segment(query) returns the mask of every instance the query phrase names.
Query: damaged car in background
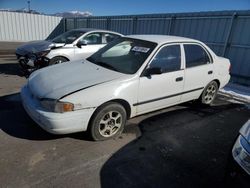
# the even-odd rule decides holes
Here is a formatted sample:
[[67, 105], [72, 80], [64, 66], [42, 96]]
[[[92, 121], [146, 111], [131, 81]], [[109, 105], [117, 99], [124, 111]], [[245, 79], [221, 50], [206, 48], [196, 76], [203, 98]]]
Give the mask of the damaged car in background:
[[50, 133], [59, 134], [63, 134], [84, 131], [88, 131], [94, 140], [103, 140], [111, 138], [118, 135], [122, 132], [127, 119], [143, 114], [192, 100], [198, 100], [202, 103], [208, 105], [212, 103], [216, 96], [218, 89], [225, 86], [228, 82], [230, 78], [229, 71], [230, 67], [230, 63], [228, 59], [218, 56], [208, 47], [204, 43], [192, 39], [172, 36], [156, 35], [134, 35], [126, 37], [121, 37], [115, 40], [104, 47], [85, 60], [74, 61], [47, 67], [36, 71], [31, 74], [26, 85], [22, 88], [21, 92], [22, 102], [25, 109], [32, 119], [44, 129]]
[[22, 72], [27, 76], [35, 70], [51, 65], [62, 63], [68, 61], [83, 59], [88, 57], [113, 40], [122, 36], [121, 34], [114, 32], [103, 30], [81, 28], [83, 29], [76, 29], [66, 32], [51, 40], [35, 41], [30, 42], [25, 44], [21, 46], [16, 49], [16, 55], [18, 60], [21, 67]]

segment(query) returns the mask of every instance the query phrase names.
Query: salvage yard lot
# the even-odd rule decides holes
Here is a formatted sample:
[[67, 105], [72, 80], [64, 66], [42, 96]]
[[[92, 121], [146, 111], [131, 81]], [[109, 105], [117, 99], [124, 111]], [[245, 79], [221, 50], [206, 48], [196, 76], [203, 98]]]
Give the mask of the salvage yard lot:
[[0, 162], [0, 187], [118, 187], [214, 187], [223, 186], [227, 165], [227, 159], [239, 129], [250, 116], [250, 110], [243, 104], [231, 103], [228, 98], [218, 96], [212, 107], [203, 107], [194, 104], [188, 103], [145, 115], [129, 120], [123, 134], [117, 138], [101, 142], [93, 142], [88, 139], [88, 135], [81, 133], [60, 136], [50, 134], [44, 131], [34, 122], [28, 116], [22, 108], [19, 93], [21, 86], [26, 82], [25, 78], [20, 76], [18, 66], [14, 56], [7, 56], [0, 59]]

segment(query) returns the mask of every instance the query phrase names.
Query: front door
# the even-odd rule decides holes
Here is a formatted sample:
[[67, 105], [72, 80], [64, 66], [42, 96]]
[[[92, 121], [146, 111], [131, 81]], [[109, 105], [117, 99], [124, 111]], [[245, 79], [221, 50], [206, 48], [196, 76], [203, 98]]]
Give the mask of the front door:
[[102, 33], [91, 33], [86, 36], [80, 39], [85, 45], [82, 45], [81, 48], [75, 46], [75, 58], [73, 59], [85, 59], [89, 57], [91, 55], [97, 51], [101, 48], [105, 46], [102, 39]]
[[152, 68], [154, 67], [161, 68], [161, 74], [140, 77], [139, 83], [138, 98], [138, 102], [133, 106], [137, 106], [137, 114], [140, 114], [148, 112], [169, 106], [170, 106], [179, 102], [181, 98], [181, 94], [183, 90], [184, 84], [184, 71], [182, 68], [184, 59], [182, 57], [181, 49], [179, 44], [172, 44], [170, 45], [166, 45], [160, 48], [158, 52], [153, 58], [153, 60], [149, 63], [148, 68]]

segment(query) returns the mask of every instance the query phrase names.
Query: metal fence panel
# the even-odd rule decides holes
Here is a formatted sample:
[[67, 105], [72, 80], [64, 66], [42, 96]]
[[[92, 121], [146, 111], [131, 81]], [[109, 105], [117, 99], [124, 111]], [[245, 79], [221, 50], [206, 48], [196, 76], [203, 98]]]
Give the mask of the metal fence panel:
[[107, 19], [91, 19], [91, 21], [89, 23], [88, 27], [91, 28], [106, 29], [107, 29]]
[[168, 34], [168, 33], [170, 26], [170, 22], [171, 18], [138, 18], [137, 20], [136, 29], [136, 33], [141, 34]]
[[86, 28], [87, 26], [87, 19], [77, 19], [76, 22], [77, 26], [76, 24], [76, 28]]
[[42, 15], [23, 13], [0, 11], [0, 41], [22, 41], [41, 40], [46, 39], [53, 31], [58, 25], [62, 19], [61, 17], [58, 17]]
[[110, 21], [110, 27], [109, 29], [114, 31], [122, 33], [126, 35], [134, 33], [133, 32], [133, 19], [131, 18], [111, 18]]

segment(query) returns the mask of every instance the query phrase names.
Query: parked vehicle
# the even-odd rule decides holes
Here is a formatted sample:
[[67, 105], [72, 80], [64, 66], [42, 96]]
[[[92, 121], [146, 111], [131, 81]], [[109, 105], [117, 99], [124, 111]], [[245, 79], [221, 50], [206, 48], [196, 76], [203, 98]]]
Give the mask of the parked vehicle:
[[21, 46], [16, 49], [16, 55], [18, 59], [23, 72], [26, 74], [28, 74], [33, 71], [49, 65], [52, 65], [69, 61], [78, 60], [83, 59], [88, 57], [114, 39], [122, 36], [121, 34], [114, 32], [104, 30], [92, 29], [88, 29], [84, 28], [82, 29], [76, 29], [66, 32], [50, 41], [51, 40], [37, 41], [33, 41], [25, 44]]
[[249, 187], [250, 183], [250, 120], [248, 120], [242, 127], [239, 132], [239, 135], [232, 149], [232, 154], [231, 152], [228, 168], [228, 183], [229, 183], [231, 187]]
[[219, 88], [224, 87], [228, 82], [230, 78], [229, 72], [230, 64], [229, 60], [223, 57], [219, 57], [208, 47], [202, 42], [195, 40], [181, 37], [158, 35], [134, 35], [126, 37], [122, 37], [110, 43], [91, 56], [86, 60], [71, 62], [45, 68], [34, 72], [30, 77], [27, 84], [22, 89], [21, 94], [24, 107], [30, 116], [43, 128], [49, 132], [57, 134], [62, 134], [83, 131], [89, 131], [94, 140], [104, 140], [120, 134], [122, 132], [127, 119], [142, 114], [175, 105], [184, 102], [198, 99], [205, 104], [211, 104], [214, 99]]

